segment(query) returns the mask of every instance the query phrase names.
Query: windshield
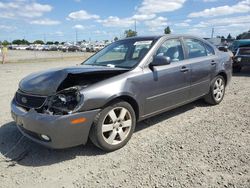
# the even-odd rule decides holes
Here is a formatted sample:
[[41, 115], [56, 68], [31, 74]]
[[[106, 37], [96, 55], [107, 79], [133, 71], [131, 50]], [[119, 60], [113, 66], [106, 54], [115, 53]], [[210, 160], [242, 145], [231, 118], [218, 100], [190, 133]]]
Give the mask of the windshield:
[[104, 66], [111, 67], [128, 68], [128, 69], [132, 68], [138, 64], [147, 53], [153, 44], [153, 40], [146, 40], [130, 39], [126, 39], [128, 40], [123, 40], [115, 42], [106, 47], [102, 50], [97, 53], [81, 64], [83, 64], [83, 65]]

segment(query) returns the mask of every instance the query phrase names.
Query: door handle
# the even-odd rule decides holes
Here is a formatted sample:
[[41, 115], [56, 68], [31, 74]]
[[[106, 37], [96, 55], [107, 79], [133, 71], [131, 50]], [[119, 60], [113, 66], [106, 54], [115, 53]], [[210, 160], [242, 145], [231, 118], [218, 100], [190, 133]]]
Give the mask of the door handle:
[[216, 63], [213, 59], [211, 62], [212, 67], [213, 66], [217, 64]]
[[185, 66], [183, 66], [180, 71], [182, 72], [186, 72], [190, 70]]

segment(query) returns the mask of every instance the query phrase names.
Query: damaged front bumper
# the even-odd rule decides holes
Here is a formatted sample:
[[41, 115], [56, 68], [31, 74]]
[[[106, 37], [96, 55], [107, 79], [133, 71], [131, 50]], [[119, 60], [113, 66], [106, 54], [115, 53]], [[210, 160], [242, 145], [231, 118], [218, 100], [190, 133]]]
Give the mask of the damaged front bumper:
[[[52, 148], [59, 149], [71, 147], [83, 144], [87, 142], [90, 129], [94, 119], [97, 114], [100, 110], [100, 109], [83, 112], [76, 113], [68, 115], [51, 115], [38, 113], [33, 109], [27, 111], [16, 104], [14, 99], [11, 104], [11, 113], [13, 118], [22, 134], [32, 140], [47, 147]], [[76, 124], [72, 124], [72, 120], [83, 118], [87, 120]], [[45, 137], [50, 138], [48, 139], [43, 139]]]

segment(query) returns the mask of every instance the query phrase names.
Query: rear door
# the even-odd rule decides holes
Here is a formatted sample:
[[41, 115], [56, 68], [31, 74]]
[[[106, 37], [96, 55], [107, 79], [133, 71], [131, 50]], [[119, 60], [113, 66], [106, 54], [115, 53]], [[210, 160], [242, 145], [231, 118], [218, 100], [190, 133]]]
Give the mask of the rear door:
[[191, 70], [191, 78], [190, 95], [190, 99], [194, 99], [199, 97], [209, 92], [210, 84], [211, 80], [211, 76], [213, 69], [215, 70], [216, 65], [216, 61], [213, 49], [209, 49], [209, 46], [201, 41], [197, 39], [189, 38], [184, 38], [184, 44], [186, 49], [188, 61], [190, 62]]

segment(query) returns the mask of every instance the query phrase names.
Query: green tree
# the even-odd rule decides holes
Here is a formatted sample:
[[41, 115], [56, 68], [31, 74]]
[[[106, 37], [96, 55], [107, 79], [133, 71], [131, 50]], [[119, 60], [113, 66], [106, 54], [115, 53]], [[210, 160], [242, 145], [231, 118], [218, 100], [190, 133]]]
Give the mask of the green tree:
[[244, 32], [240, 34], [236, 37], [237, 40], [244, 39], [250, 39], [250, 29], [248, 32]]
[[164, 33], [167, 34], [171, 34], [171, 30], [169, 26], [168, 26], [164, 29]]
[[232, 37], [230, 33], [229, 33], [227, 37], [227, 39], [232, 39]]
[[45, 45], [51, 45], [55, 44], [51, 41], [49, 41], [45, 43], [47, 44]]
[[128, 31], [127, 29], [124, 33], [126, 37], [126, 38], [131, 37], [137, 36], [137, 32], [130, 29]]
[[28, 41], [24, 39], [21, 40], [19, 39], [15, 40], [14, 41], [13, 39], [12, 44], [19, 45], [29, 45], [30, 44], [29, 41]]
[[2, 43], [3, 46], [6, 46], [10, 44], [7, 40], [4, 40]]
[[37, 44], [43, 44], [45, 43], [41, 40], [36, 40], [32, 43]]
[[118, 37], [115, 37], [114, 40], [115, 41], [119, 40]]
[[59, 42], [57, 41], [54, 42], [55, 45], [59, 45]]

